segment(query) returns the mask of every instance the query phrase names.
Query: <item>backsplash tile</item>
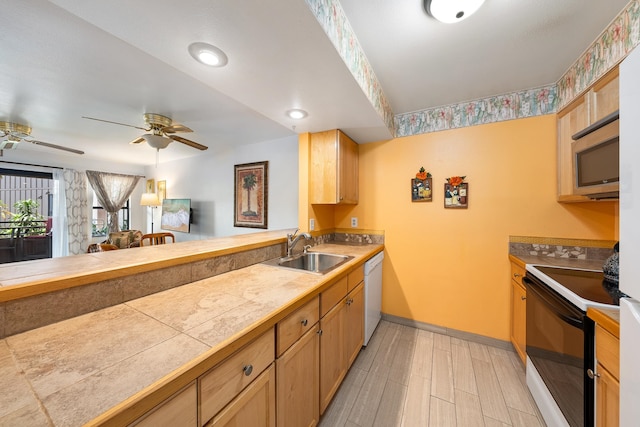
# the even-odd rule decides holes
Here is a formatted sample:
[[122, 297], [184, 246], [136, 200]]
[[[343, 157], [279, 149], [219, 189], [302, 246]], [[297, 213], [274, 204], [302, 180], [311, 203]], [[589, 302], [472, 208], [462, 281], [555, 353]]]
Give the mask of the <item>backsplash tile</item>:
[[516, 256], [533, 256], [572, 259], [602, 261], [606, 260], [613, 252], [613, 243], [610, 241], [601, 241], [574, 239], [546, 238], [515, 236], [511, 236], [509, 244], [509, 254]]

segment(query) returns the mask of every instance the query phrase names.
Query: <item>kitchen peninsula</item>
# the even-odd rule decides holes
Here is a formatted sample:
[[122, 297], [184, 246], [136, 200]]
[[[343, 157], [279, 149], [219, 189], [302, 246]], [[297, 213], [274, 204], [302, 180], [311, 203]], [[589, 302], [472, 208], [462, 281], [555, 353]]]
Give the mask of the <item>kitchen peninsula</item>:
[[[118, 251], [39, 261], [32, 280], [18, 274], [19, 267], [7, 267], [15, 274], [10, 281], [3, 280], [0, 289], [0, 317], [6, 336], [0, 343], [0, 357], [3, 373], [0, 377], [0, 425], [11, 425], [127, 425], [175, 395], [189, 400], [189, 407], [196, 408], [196, 381], [228, 357], [258, 341], [273, 343], [275, 326], [297, 310], [319, 300], [317, 296], [354, 276], [356, 281], [363, 279], [357, 273], [367, 259], [384, 248], [381, 244], [353, 245], [326, 243], [313, 247], [315, 251], [355, 256], [351, 260], [325, 275], [310, 274], [261, 264], [267, 255], [282, 256], [286, 231], [260, 233], [206, 241]], [[53, 293], [107, 284], [120, 292], [123, 301], [71, 318], [16, 334], [6, 333], [12, 304], [20, 299], [39, 298], [48, 294], [43, 289], [49, 279]], [[137, 281], [127, 282], [128, 277], [150, 274], [157, 279], [167, 269], [178, 268], [174, 274], [185, 276], [188, 282], [134, 299], [125, 299], [136, 285], [142, 288], [150, 284]], [[190, 414], [196, 422], [198, 416], [195, 408]], [[229, 271], [219, 274], [212, 270], [224, 268]], [[200, 426], [209, 420], [201, 418]], [[208, 268], [210, 277], [204, 277]]]

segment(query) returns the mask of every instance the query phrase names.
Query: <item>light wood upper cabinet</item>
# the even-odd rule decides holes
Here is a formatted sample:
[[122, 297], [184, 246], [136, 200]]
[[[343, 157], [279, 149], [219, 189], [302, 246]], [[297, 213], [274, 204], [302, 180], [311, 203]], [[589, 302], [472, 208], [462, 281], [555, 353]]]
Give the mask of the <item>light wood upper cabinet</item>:
[[557, 120], [557, 193], [559, 202], [575, 202], [592, 201], [588, 197], [574, 194], [574, 167], [572, 153], [573, 135], [619, 109], [619, 87], [618, 68], [615, 67], [589, 88], [584, 95], [578, 98], [558, 113]]
[[309, 198], [311, 204], [358, 204], [358, 145], [340, 130], [327, 131], [311, 134], [310, 153], [311, 157], [309, 175], [310, 190]]
[[522, 279], [526, 271], [520, 266], [512, 262], [511, 269], [511, 341], [516, 351], [523, 362], [526, 363], [526, 289], [522, 283]]

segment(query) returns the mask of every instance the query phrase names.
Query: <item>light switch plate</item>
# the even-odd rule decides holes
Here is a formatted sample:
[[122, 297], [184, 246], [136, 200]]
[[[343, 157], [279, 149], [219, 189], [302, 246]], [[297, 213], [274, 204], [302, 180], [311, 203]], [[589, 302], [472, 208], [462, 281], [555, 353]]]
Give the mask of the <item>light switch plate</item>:
[[354, 228], [358, 226], [358, 218], [356, 217], [352, 217], [351, 220], [351, 227]]
[[315, 229], [315, 219], [312, 218], [310, 219], [309, 230], [312, 231]]

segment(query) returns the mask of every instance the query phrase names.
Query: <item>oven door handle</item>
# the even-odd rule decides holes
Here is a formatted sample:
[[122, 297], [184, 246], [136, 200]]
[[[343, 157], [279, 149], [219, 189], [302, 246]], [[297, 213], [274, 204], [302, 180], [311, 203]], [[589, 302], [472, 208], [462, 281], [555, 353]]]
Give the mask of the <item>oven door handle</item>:
[[531, 280], [525, 276], [522, 280], [527, 285], [527, 289], [532, 291], [541, 299], [546, 303], [547, 307], [553, 311], [556, 315], [558, 317], [566, 323], [577, 328], [582, 329], [583, 327], [583, 323], [582, 319], [577, 318], [567, 315], [565, 310], [551, 297], [542, 293], [539, 289], [539, 285]]

